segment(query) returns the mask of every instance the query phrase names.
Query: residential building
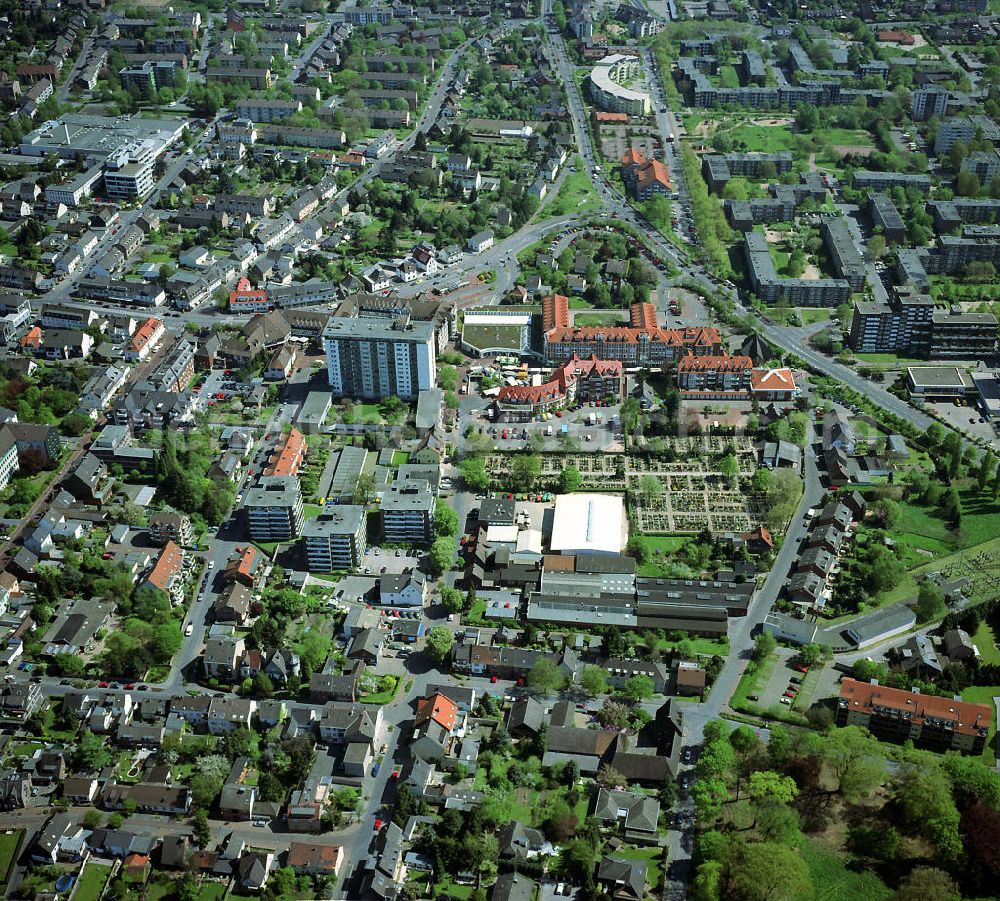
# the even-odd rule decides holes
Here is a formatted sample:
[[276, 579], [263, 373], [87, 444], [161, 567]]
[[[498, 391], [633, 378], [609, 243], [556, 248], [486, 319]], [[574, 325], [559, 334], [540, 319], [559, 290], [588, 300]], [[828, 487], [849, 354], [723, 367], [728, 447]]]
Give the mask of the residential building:
[[331, 572], [339, 570], [355, 570], [361, 565], [367, 548], [367, 513], [365, 507], [353, 505], [328, 506], [322, 514], [307, 521], [302, 531], [304, 542], [307, 567], [310, 572]]
[[844, 677], [841, 684], [837, 713], [838, 726], [856, 725], [867, 729], [880, 739], [899, 742], [911, 741], [914, 745], [936, 751], [954, 750], [974, 755], [982, 754], [989, 734], [993, 710], [988, 705], [923, 694], [917, 689], [897, 689]]
[[152, 569], [146, 577], [143, 586], [162, 591], [168, 595], [174, 603], [179, 603], [183, 598], [184, 580], [185, 582], [184, 554], [183, 550], [171, 540], [167, 540]]
[[300, 483], [297, 477], [290, 475], [271, 475], [262, 477], [258, 486], [250, 489], [245, 496], [244, 504], [246, 508], [250, 535], [253, 540], [262, 542], [289, 541], [295, 538], [301, 533], [303, 525], [303, 503]]
[[945, 113], [948, 105], [949, 93], [947, 89], [936, 87], [928, 87], [911, 92], [911, 114], [914, 121], [923, 122], [933, 117], [942, 117]]
[[157, 511], [150, 516], [149, 523], [150, 536], [154, 544], [162, 546], [171, 541], [181, 546], [189, 546], [192, 538], [192, 530], [190, 518], [185, 514], [172, 511]]
[[649, 94], [626, 87], [624, 83], [639, 76], [639, 61], [637, 56], [618, 54], [613, 54], [600, 59], [588, 75], [587, 86], [590, 97], [598, 108], [606, 111], [624, 113], [634, 116], [645, 116], [650, 114], [652, 107]]
[[377, 400], [394, 395], [405, 400], [415, 400], [420, 391], [435, 387], [436, 357], [435, 330], [432, 322], [410, 320], [409, 313], [394, 319], [359, 317], [331, 317], [323, 333], [329, 382], [334, 396]]
[[433, 540], [436, 499], [428, 482], [424, 480], [404, 481], [397, 480], [384, 492], [381, 507], [384, 540], [388, 543], [411, 544], [428, 544]]

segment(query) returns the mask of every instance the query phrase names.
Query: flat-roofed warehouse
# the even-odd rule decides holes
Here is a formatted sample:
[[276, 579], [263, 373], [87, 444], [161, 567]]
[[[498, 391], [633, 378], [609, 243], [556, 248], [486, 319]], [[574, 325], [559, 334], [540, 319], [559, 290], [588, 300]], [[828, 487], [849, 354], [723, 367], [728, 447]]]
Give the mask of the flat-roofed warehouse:
[[573, 494], [557, 496], [550, 545], [553, 552], [568, 554], [620, 554], [628, 540], [628, 529], [623, 500], [620, 496], [599, 494]]

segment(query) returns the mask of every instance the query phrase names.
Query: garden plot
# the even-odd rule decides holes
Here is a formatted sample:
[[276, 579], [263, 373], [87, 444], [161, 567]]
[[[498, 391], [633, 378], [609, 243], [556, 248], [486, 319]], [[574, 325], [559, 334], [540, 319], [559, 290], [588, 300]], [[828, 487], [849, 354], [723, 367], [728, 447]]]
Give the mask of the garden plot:
[[[669, 440], [667, 455], [655, 458], [626, 454], [539, 454], [539, 475], [536, 488], [544, 490], [554, 488], [564, 467], [574, 465], [581, 473], [581, 490], [621, 493], [628, 492], [633, 530], [642, 533], [697, 533], [706, 529], [714, 533], [750, 531], [764, 519], [764, 498], [749, 490], [750, 480], [756, 470], [755, 453], [751, 442], [745, 438], [730, 439], [713, 436], [689, 436]], [[511, 465], [518, 455], [497, 453], [489, 456], [485, 464], [495, 490], [511, 491]], [[734, 451], [738, 469], [738, 476], [732, 480], [719, 469], [719, 461], [728, 448]]]

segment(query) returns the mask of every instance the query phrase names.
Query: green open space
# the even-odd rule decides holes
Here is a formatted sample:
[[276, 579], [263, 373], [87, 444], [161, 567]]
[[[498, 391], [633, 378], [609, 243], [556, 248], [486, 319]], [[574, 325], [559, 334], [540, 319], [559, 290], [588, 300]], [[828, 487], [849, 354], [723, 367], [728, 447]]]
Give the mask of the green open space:
[[576, 315], [573, 321], [576, 326], [613, 326], [627, 323], [627, 317], [622, 313], [618, 311], [610, 311], [606, 313], [585, 313]]
[[796, 308], [800, 321], [805, 325], [828, 321], [831, 317], [832, 311], [826, 308], [805, 307], [807, 308]]
[[926, 364], [926, 361], [922, 361], [912, 358], [903, 357], [888, 353], [857, 353], [853, 355], [859, 363], [881, 366], [892, 367], [901, 367], [906, 365], [921, 364]]
[[813, 901], [876, 901], [890, 896], [890, 891], [878, 876], [869, 870], [858, 870], [848, 856], [825, 847], [814, 840], [806, 838], [799, 850], [808, 867], [816, 893]]
[[993, 697], [1000, 697], [1000, 686], [970, 686], [962, 691], [961, 697], [965, 702], [984, 704], [992, 710], [989, 722], [989, 735], [981, 757], [984, 763], [992, 768], [995, 764], [997, 757], [996, 730], [996, 706], [993, 701]]
[[88, 861], [79, 877], [73, 901], [98, 901], [111, 873], [110, 867]]
[[721, 87], [728, 88], [739, 88], [740, 84], [739, 77], [734, 66], [726, 64], [719, 68], [718, 82]]
[[[589, 176], [584, 171], [568, 172], [564, 178], [556, 196], [544, 209], [544, 214], [552, 217], [592, 211], [600, 207], [600, 200]], [[580, 170], [582, 166], [577, 157], [576, 164]]]
[[198, 901], [218, 901], [226, 895], [226, 887], [224, 883], [206, 881], [201, 884], [198, 899]]
[[1000, 648], [997, 647], [998, 639], [996, 632], [989, 621], [982, 620], [972, 639], [980, 653], [980, 661], [985, 664], [1000, 665]]
[[6, 884], [12, 866], [17, 856], [24, 833], [22, 829], [16, 831], [0, 833], [0, 884]]
[[323, 511], [323, 506], [312, 504], [303, 504], [303, 515], [306, 520], [318, 517]]

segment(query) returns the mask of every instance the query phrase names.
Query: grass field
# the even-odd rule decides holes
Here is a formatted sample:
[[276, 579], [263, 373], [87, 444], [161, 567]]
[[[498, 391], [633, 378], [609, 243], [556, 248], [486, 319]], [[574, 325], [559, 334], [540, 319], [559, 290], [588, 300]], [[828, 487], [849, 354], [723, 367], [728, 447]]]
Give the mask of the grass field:
[[720, 86], [726, 88], [740, 88], [740, 83], [739, 78], [735, 68], [731, 65], [725, 65], [720, 67], [718, 81]]
[[1000, 697], [1000, 686], [971, 686], [962, 691], [962, 701], [984, 704], [988, 706], [993, 714], [990, 718], [988, 739], [981, 757], [984, 763], [991, 767], [996, 764], [997, 756], [996, 729], [996, 707], [993, 701], [993, 697]]
[[986, 664], [1000, 665], [1000, 650], [995, 646], [998, 640], [993, 628], [988, 622], [982, 621], [972, 639], [980, 653], [981, 661]]
[[318, 517], [323, 512], [323, 506], [312, 504], [303, 504], [303, 515], [306, 520]]
[[796, 145], [795, 138], [790, 129], [756, 125], [744, 124], [725, 132], [735, 142], [745, 144], [748, 152], [775, 152], [794, 149]]
[[[553, 217], [596, 210], [601, 204], [592, 182], [586, 173], [582, 171], [569, 172], [563, 181], [556, 196], [543, 211], [545, 215]], [[573, 160], [578, 169], [582, 169], [582, 164], [578, 157]]]
[[806, 839], [799, 851], [808, 866], [815, 891], [814, 901], [876, 901], [890, 896], [890, 891], [878, 876], [869, 871], [858, 872], [852, 868], [852, 862], [846, 856], [821, 846], [816, 842]]
[[853, 355], [859, 363], [891, 367], [900, 367], [906, 365], [916, 364], [922, 362], [915, 359], [903, 357], [888, 353], [858, 353]]
[[16, 857], [24, 834], [22, 830], [0, 833], [0, 883], [6, 884], [11, 867]]
[[627, 323], [628, 320], [626, 316], [618, 311], [610, 311], [607, 313], [584, 313], [575, 315], [573, 321], [576, 326], [612, 326]]
[[74, 901], [98, 901], [111, 873], [111, 868], [88, 861], [79, 877], [78, 884], [74, 897]]
[[822, 308], [806, 307], [808, 308], [797, 308], [797, 312], [803, 325], [808, 325], [820, 322], [828, 321], [831, 317], [832, 312], [830, 309]]

